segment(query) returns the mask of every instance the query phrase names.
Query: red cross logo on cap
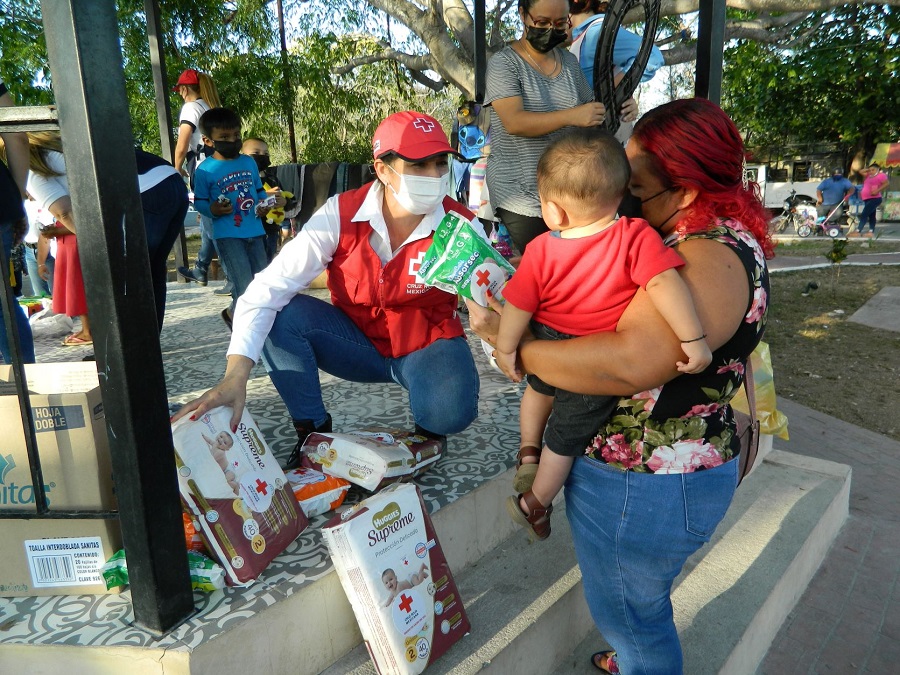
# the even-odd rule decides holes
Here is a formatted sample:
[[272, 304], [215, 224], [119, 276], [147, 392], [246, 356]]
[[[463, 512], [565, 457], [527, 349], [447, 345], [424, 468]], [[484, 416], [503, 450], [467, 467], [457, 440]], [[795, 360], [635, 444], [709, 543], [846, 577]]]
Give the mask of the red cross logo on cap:
[[264, 482], [257, 478], [255, 488], [256, 492], [261, 494], [265, 496], [269, 487], [268, 483]]
[[486, 270], [481, 270], [476, 272], [477, 281], [476, 284], [478, 286], [490, 286], [490, 272]]
[[413, 124], [414, 127], [428, 133], [432, 131], [435, 125], [432, 121], [420, 117], [415, 120]]
[[401, 596], [401, 601], [399, 604], [399, 608], [408, 614], [412, 608], [412, 598], [403, 593]]

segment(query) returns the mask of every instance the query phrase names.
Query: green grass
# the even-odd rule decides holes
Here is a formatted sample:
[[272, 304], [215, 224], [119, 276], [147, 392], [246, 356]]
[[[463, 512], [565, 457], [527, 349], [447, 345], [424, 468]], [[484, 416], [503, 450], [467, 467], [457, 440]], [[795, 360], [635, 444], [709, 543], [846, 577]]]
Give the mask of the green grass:
[[[821, 256], [832, 249], [832, 240], [826, 236], [814, 239], [800, 240], [786, 240], [777, 242], [776, 255], [812, 257]], [[883, 242], [876, 239], [866, 239], [849, 239], [846, 249], [847, 254], [862, 253], [873, 253], [896, 252], [900, 251], [900, 242], [894, 241]]]
[[[900, 376], [900, 333], [872, 328], [849, 321], [849, 317], [883, 287], [900, 287], [900, 266], [843, 267], [836, 270], [828, 268], [772, 274], [771, 279], [771, 305], [765, 339], [771, 346], [777, 394], [827, 414], [900, 441], [900, 417], [896, 410]], [[804, 298], [802, 294], [811, 281], [819, 286]]]

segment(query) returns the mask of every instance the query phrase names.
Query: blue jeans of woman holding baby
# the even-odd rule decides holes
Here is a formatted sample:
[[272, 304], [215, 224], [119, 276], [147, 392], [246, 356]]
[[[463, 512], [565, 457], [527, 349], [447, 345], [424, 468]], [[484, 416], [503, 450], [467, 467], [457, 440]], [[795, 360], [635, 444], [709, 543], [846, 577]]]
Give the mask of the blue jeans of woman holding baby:
[[712, 469], [682, 474], [654, 474], [625, 471], [586, 456], [576, 460], [565, 486], [566, 507], [583, 579], [585, 596], [595, 622], [605, 639], [616, 647], [619, 671], [628, 675], [639, 673], [676, 675], [682, 672], [682, 651], [674, 622], [670, 596], [673, 583], [688, 557], [709, 540], [730, 505], [737, 483], [738, 460], [732, 460]]

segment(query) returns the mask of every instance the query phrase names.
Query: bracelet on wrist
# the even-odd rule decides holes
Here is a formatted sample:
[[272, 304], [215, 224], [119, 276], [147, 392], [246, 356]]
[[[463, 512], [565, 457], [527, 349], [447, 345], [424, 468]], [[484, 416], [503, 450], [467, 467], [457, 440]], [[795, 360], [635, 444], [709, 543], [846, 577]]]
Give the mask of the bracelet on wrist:
[[708, 336], [705, 334], [702, 335], [696, 338], [688, 340], [682, 340], [680, 344], [684, 344], [696, 342], [702, 340], [703, 340]]

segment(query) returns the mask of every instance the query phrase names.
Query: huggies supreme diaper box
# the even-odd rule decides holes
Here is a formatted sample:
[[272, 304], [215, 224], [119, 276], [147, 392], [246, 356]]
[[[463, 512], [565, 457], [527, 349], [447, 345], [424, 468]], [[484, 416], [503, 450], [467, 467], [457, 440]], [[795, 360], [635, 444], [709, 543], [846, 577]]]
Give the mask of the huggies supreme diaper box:
[[397, 484], [384, 489], [326, 523], [322, 532], [341, 583], [352, 607], [371, 658], [381, 675], [412, 675], [420, 673], [470, 630], [470, 625], [456, 586], [417, 487], [411, 484]]
[[218, 406], [192, 421], [186, 416], [174, 423], [172, 429], [180, 494], [188, 512], [196, 518], [209, 551], [225, 569], [227, 585], [248, 585], [308, 526], [308, 520], [301, 510], [285, 475], [246, 408], [236, 431], [230, 431], [231, 408]]

